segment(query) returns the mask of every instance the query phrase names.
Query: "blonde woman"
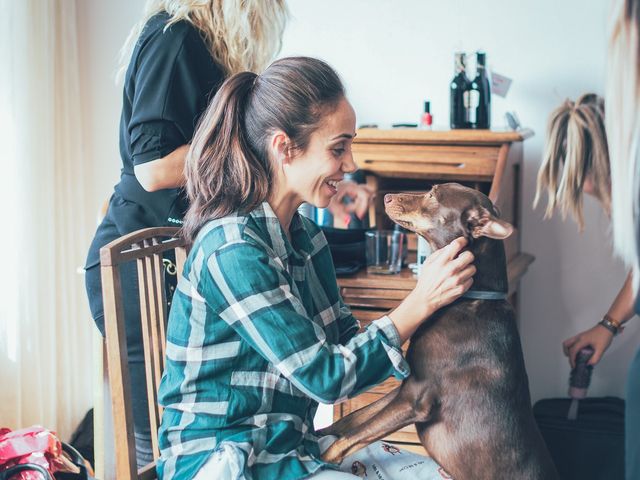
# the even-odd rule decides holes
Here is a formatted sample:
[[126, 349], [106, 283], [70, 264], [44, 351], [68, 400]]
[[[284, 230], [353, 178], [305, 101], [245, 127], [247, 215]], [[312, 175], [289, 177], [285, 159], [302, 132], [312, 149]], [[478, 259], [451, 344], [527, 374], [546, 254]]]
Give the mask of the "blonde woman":
[[[549, 124], [549, 139], [544, 161], [538, 175], [538, 189], [534, 203], [538, 201], [541, 191], [547, 190], [549, 197], [547, 216], [559, 205], [564, 215], [571, 211], [582, 226], [582, 192], [595, 195], [612, 217], [615, 250], [625, 261], [631, 270], [622, 288], [601, 321], [595, 326], [563, 342], [563, 349], [573, 367], [575, 356], [584, 346], [591, 345], [595, 352], [589, 363], [593, 365], [598, 362], [611, 343], [614, 336], [622, 331], [622, 325], [640, 312], [638, 296], [640, 229], [639, 209], [640, 198], [640, 76], [640, 0], [614, 0], [609, 43], [609, 61], [606, 97], [607, 101], [606, 134], [602, 127], [604, 112], [601, 100], [592, 95], [585, 95], [575, 103], [566, 102], [552, 114]], [[640, 349], [629, 367], [626, 392], [625, 431], [625, 479], [640, 479]]]
[[[612, 219], [615, 249], [633, 271], [634, 281], [632, 287], [636, 300], [635, 313], [640, 313], [640, 305], [638, 301], [638, 286], [640, 279], [640, 264], [639, 260], [640, 238], [640, 105], [640, 0], [614, 0], [611, 18], [608, 57], [609, 61], [606, 92], [607, 112], [607, 129], [611, 162], [612, 190]], [[629, 367], [626, 394], [625, 431], [625, 447], [626, 479], [640, 479], [640, 349]]]
[[[543, 161], [538, 174], [538, 183], [534, 205], [538, 203], [542, 192], [546, 191], [549, 199], [544, 217], [549, 218], [557, 206], [564, 217], [571, 213], [582, 231], [584, 224], [582, 205], [582, 197], [584, 193], [594, 196], [601, 204], [607, 214], [611, 214], [611, 178], [608, 142], [605, 128], [604, 99], [592, 93], [588, 93], [573, 101], [567, 100], [552, 113], [549, 120], [546, 148]], [[564, 341], [562, 345], [572, 367], [574, 366], [577, 353], [586, 346], [591, 346], [595, 351], [588, 364], [594, 365], [598, 363], [611, 343], [614, 336], [622, 330], [621, 325], [634, 316], [635, 291], [633, 287], [632, 275], [629, 274], [613, 302], [600, 321], [594, 326]]]
[[[93, 319], [104, 334], [104, 322], [99, 265], [99, 249], [113, 239], [141, 228], [159, 226], [180, 226], [188, 205], [182, 188], [184, 184], [183, 169], [186, 154], [198, 119], [225, 78], [240, 71], [261, 72], [279, 50], [287, 13], [284, 0], [151, 0], [146, 3], [143, 17], [131, 32], [122, 50], [119, 79], [124, 81], [123, 101], [119, 137], [122, 164], [121, 177], [110, 200], [107, 215], [98, 228], [89, 250], [86, 266], [86, 287]], [[122, 278], [135, 425], [137, 457], [139, 465], [152, 461], [145, 387], [136, 275], [134, 265], [122, 271]]]
[[[549, 120], [546, 148], [543, 161], [538, 174], [538, 183], [534, 205], [538, 203], [542, 192], [546, 191], [549, 199], [544, 217], [549, 218], [556, 207], [565, 218], [567, 214], [572, 214], [582, 231], [584, 223], [582, 207], [582, 197], [584, 193], [592, 195], [600, 202], [607, 214], [611, 214], [611, 180], [607, 138], [605, 128], [603, 99], [592, 93], [581, 96], [576, 102], [567, 100], [552, 113]], [[573, 367], [575, 363], [575, 357], [582, 348], [588, 345], [594, 347], [594, 353], [589, 363], [595, 365], [609, 346], [614, 336], [620, 329], [621, 324], [633, 317], [635, 297], [630, 274], [628, 275], [624, 285], [603, 317], [595, 326], [568, 339], [563, 342], [563, 349]]]

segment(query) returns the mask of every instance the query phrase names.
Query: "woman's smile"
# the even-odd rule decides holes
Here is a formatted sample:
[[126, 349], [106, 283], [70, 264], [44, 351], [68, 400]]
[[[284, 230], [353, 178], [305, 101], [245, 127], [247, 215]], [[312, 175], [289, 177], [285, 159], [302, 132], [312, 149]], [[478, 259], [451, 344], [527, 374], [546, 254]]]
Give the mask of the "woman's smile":
[[324, 183], [329, 189], [331, 193], [332, 196], [336, 194], [337, 192], [338, 185], [341, 180], [333, 180], [329, 179], [324, 182]]

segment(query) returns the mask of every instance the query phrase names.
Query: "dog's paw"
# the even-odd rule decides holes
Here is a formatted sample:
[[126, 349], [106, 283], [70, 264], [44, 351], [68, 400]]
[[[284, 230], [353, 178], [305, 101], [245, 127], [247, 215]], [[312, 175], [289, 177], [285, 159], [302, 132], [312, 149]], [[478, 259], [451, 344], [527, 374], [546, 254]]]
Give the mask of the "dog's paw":
[[329, 447], [321, 456], [322, 460], [328, 463], [341, 464], [345, 456], [344, 451], [340, 444], [340, 440], [338, 440]]

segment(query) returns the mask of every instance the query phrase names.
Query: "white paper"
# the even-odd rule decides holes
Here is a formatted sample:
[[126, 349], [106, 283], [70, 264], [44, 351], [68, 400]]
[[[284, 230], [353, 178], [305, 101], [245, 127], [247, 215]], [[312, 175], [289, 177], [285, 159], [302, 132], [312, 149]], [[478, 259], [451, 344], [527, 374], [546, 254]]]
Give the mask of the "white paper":
[[504, 98], [507, 94], [512, 83], [512, 79], [492, 71], [491, 74], [491, 93]]

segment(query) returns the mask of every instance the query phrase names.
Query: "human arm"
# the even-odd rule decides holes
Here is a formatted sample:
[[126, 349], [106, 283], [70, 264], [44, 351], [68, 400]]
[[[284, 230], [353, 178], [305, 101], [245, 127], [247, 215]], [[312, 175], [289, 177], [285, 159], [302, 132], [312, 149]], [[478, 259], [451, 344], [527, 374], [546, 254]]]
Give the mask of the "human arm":
[[216, 65], [197, 31], [187, 24], [180, 24], [154, 36], [144, 44], [135, 67], [131, 67], [134, 80], [124, 90], [131, 100], [131, 114], [127, 126], [129, 134], [130, 150], [136, 178], [143, 188], [150, 192], [164, 189], [181, 187], [184, 183], [183, 170], [185, 159], [197, 120], [218, 84], [223, 80], [223, 74]]
[[[602, 325], [596, 323], [596, 325], [568, 339], [563, 342], [563, 352], [567, 356], [572, 367], [575, 367], [575, 359], [579, 351], [586, 346], [590, 346], [594, 349], [594, 353], [589, 361], [589, 365], [594, 365], [598, 363], [612, 342], [614, 334]], [[626, 280], [606, 314], [620, 325], [625, 323], [634, 316], [634, 311], [635, 297], [633, 289], [633, 281], [631, 271], [627, 276]]]
[[[460, 237], [443, 248], [432, 253], [422, 266], [423, 272], [419, 277], [416, 286], [409, 294], [388, 316], [396, 328], [401, 344], [405, 342], [426, 319], [439, 309], [452, 302], [465, 292], [471, 286], [476, 269], [472, 263], [474, 258], [472, 253], [468, 251], [458, 254], [467, 243], [466, 239]], [[347, 307], [342, 304], [345, 309], [341, 319], [341, 331], [346, 330], [347, 338], [351, 338], [358, 325]], [[341, 333], [341, 339], [346, 334]]]
[[134, 170], [135, 175], [138, 181], [145, 190], [149, 192], [153, 192], [161, 189], [176, 188], [183, 186], [185, 181], [184, 174], [184, 168], [185, 160], [189, 147], [188, 143], [177, 148], [167, 155], [158, 159], [144, 163], [135, 165]]
[[338, 183], [337, 193], [331, 199], [328, 208], [333, 216], [341, 220], [353, 213], [360, 219], [364, 217], [375, 194], [371, 187], [363, 184], [359, 184], [349, 180]]
[[[329, 342], [319, 322], [331, 321], [323, 316], [332, 310], [323, 305], [315, 318], [310, 318], [309, 306], [296, 295], [297, 288], [278, 257], [273, 257], [262, 247], [243, 241], [236, 241], [216, 250], [205, 262], [206, 267], [198, 287], [210, 308], [259, 354], [309, 397], [324, 403], [335, 403], [381, 382], [393, 374], [403, 379], [410, 372], [400, 350], [401, 343], [393, 323], [385, 316], [373, 322], [362, 332], [356, 334], [343, 344]], [[323, 285], [311, 284], [309, 288], [318, 289]], [[319, 299], [324, 295], [319, 291], [313, 298]]]

